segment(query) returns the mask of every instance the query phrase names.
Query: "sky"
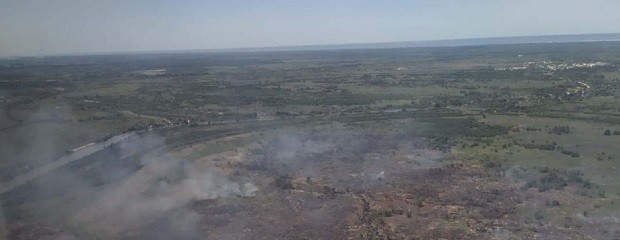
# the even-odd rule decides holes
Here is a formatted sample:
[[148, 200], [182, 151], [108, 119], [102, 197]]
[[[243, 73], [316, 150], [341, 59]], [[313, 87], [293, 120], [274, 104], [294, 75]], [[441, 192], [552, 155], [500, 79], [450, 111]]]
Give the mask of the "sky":
[[616, 0], [379, 0], [331, 0], [216, 0], [0, 0], [0, 56], [30, 56], [137, 51], [164, 51], [258, 47], [388, 42], [489, 37], [620, 32], [620, 1]]

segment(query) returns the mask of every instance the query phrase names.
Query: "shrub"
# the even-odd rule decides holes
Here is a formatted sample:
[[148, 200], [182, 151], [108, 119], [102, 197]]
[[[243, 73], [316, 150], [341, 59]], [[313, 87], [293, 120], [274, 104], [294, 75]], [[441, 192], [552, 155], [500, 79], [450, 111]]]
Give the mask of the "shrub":
[[571, 156], [572, 157], [580, 157], [580, 154], [576, 152], [566, 150], [562, 150], [561, 153], [567, 155]]
[[289, 176], [287, 175], [283, 175], [276, 178], [275, 183], [276, 186], [283, 189], [287, 190], [288, 189], [294, 189], [294, 187]]
[[569, 134], [570, 132], [570, 127], [568, 126], [555, 126], [547, 133], [552, 134], [558, 134], [556, 135]]

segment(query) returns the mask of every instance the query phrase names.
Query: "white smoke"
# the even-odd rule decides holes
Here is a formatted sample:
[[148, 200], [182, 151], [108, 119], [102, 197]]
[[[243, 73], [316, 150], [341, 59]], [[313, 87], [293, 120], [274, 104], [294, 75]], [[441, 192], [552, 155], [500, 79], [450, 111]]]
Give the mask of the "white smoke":
[[[210, 169], [201, 169], [193, 164], [184, 164], [182, 160], [164, 155], [160, 156], [149, 155], [140, 161], [146, 165], [120, 184], [103, 193], [99, 199], [80, 211], [72, 219], [83, 228], [87, 228], [97, 233], [112, 237], [121, 232], [139, 229], [169, 211], [179, 209], [193, 201], [229, 197], [246, 197], [253, 196], [258, 189], [254, 184], [248, 182], [244, 183], [239, 183], [231, 180], [227, 177], [217, 173]], [[127, 150], [132, 146], [148, 144], [163, 144], [161, 137], [151, 136], [146, 136], [136, 142], [125, 144], [121, 148]], [[151, 146], [156, 148], [161, 146]]]
[[7, 239], [8, 237], [8, 228], [6, 220], [4, 214], [3, 208], [1, 204], [0, 205], [0, 239]]
[[[200, 200], [231, 197], [253, 197], [258, 189], [255, 185], [247, 181], [232, 180], [227, 176], [217, 173], [214, 168], [205, 167], [167, 155], [167, 148], [163, 137], [153, 134], [145, 134], [129, 138], [98, 157], [102, 161], [125, 161], [118, 166], [107, 168], [100, 162], [89, 164], [79, 168], [61, 167], [45, 172], [39, 179], [35, 179], [27, 191], [33, 192], [23, 205], [30, 204], [36, 206], [26, 208], [34, 220], [33, 224], [51, 225], [76, 234], [84, 238], [105, 239], [123, 238], [129, 234], [142, 231], [153, 222], [166, 217], [168, 212], [177, 212], [176, 216], [167, 220], [158, 234], [172, 238], [177, 235], [190, 236], [202, 236], [196, 226], [202, 217], [187, 207], [191, 202]], [[31, 127], [30, 135], [23, 132], [16, 133], [21, 137], [19, 142], [3, 136], [0, 142], [10, 142], [12, 146], [27, 143], [20, 152], [11, 152], [10, 157], [21, 159], [49, 159], [56, 154], [66, 151], [54, 143], [70, 141], [74, 135], [69, 134], [69, 127], [56, 130]], [[105, 180], [97, 184], [92, 181], [98, 177], [82, 174], [90, 167], [95, 167], [98, 175], [109, 177], [115, 175], [120, 176], [109, 178], [123, 180], [118, 182]], [[8, 232], [7, 224], [12, 224], [4, 215], [0, 207], [0, 239], [4, 239]], [[60, 117], [75, 120], [72, 113], [68, 107]], [[136, 162], [142, 167], [136, 172], [131, 161], [134, 155], [139, 157]], [[41, 203], [52, 201], [57, 204], [50, 208]], [[12, 212], [23, 204], [14, 202]], [[63, 124], [71, 127], [76, 121], [68, 121]], [[55, 201], [66, 197], [69, 201]]]

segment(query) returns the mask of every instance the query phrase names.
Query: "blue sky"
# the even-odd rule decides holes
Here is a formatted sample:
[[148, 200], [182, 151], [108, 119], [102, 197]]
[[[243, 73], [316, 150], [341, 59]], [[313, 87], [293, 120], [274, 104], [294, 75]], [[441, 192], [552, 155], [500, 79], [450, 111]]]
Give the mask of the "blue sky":
[[620, 32], [620, 1], [616, 0], [449, 0], [389, 0], [377, 1], [273, 0], [256, 1], [246, 0], [211, 1], [180, 0], [0, 0], [0, 56], [17, 55], [37, 55], [123, 51], [146, 51], [278, 46], [406, 41], [507, 36]]

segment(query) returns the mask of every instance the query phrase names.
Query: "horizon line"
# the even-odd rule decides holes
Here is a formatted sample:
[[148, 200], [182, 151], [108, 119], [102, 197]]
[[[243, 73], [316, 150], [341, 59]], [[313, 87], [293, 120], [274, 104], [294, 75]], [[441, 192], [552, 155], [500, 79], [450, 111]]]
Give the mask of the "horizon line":
[[[321, 44], [291, 45], [246, 47], [216, 48], [164, 50], [109, 51], [74, 53], [66, 53], [35, 55], [0, 56], [0, 59], [41, 58], [52, 57], [85, 56], [114, 55], [143, 54], [163, 54], [186, 53], [231, 53], [272, 52], [295, 51], [312, 51], [345, 50], [380, 49], [413, 48], [452, 47], [465, 46], [496, 45], [526, 44], [535, 43], [560, 43], [583, 42], [601, 42], [620, 41], [620, 32], [612, 33], [591, 33], [569, 34], [533, 35], [525, 35], [486, 37], [459, 38], [445, 39], [422, 40], [379, 42], [364, 42]], [[545, 40], [545, 38], [570, 38], [573, 37], [603, 37], [603, 39], [549, 39]], [[509, 40], [504, 42], [476, 42], [474, 41]], [[526, 41], [522, 41], [526, 38], [539, 38]]]

